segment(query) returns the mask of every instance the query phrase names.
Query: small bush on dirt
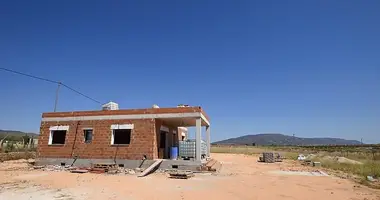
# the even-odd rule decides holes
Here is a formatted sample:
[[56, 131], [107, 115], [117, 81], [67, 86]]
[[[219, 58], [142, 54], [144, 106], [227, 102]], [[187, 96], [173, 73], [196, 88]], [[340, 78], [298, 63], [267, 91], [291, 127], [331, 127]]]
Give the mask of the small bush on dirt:
[[11, 141], [7, 143], [6, 146], [5, 150], [6, 154], [7, 152], [11, 152], [14, 151], [15, 147], [15, 145], [13, 141]]
[[29, 159], [37, 157], [35, 152], [11, 152], [9, 153], [0, 153], [0, 161], [16, 160], [21, 159]]

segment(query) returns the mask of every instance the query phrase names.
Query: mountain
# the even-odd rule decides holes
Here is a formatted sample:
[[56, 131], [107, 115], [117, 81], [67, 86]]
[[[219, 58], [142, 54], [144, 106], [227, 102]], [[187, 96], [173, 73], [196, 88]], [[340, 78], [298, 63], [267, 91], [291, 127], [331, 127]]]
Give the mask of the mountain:
[[251, 145], [254, 143], [257, 145], [358, 145], [362, 143], [355, 140], [348, 140], [337, 138], [304, 138], [296, 137], [280, 134], [258, 134], [256, 135], [247, 135], [235, 138], [215, 142], [212, 144], [235, 144], [244, 145], [248, 144]]
[[0, 130], [0, 139], [3, 139], [8, 134], [7, 139], [13, 140], [17, 140], [21, 139], [21, 137], [26, 135], [30, 137], [38, 138], [39, 135], [35, 133], [28, 133], [19, 131], [9, 130]]

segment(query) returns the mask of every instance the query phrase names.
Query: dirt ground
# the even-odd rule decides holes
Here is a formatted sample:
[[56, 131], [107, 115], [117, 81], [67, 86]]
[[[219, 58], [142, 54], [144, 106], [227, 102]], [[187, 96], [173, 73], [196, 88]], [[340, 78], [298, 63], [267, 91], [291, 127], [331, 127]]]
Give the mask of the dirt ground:
[[330, 176], [315, 176], [302, 173], [297, 175], [290, 173], [282, 173], [282, 171], [312, 171], [316, 169], [304, 167], [290, 161], [279, 163], [269, 164], [256, 162], [258, 157], [251, 156], [228, 154], [213, 154], [212, 156], [223, 164], [219, 174], [197, 174], [193, 178], [186, 180], [168, 179], [165, 174], [156, 173], [139, 179], [136, 175], [117, 175], [95, 174], [88, 173], [84, 174], [77, 174], [66, 172], [50, 172], [38, 170], [29, 170], [25, 161], [16, 161], [5, 163], [0, 163], [0, 200], [82, 200], [89, 199], [93, 200], [158, 199], [214, 199], [221, 200], [225, 199], [274, 200], [319, 200], [323, 199], [346, 200], [380, 200], [380, 191], [356, 184], [349, 180]]

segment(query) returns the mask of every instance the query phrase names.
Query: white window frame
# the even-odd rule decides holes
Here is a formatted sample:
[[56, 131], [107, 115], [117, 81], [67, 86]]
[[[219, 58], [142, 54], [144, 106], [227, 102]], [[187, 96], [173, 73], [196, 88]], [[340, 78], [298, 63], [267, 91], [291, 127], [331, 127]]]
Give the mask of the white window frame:
[[[118, 144], [114, 144], [114, 130], [121, 129], [130, 129], [131, 131], [131, 141], [132, 139], [132, 131], [134, 128], [134, 124], [114, 124], [110, 126], [111, 130], [111, 145], [120, 145]], [[126, 144], [124, 145], [128, 145], [130, 144]]]
[[66, 132], [66, 135], [69, 129], [69, 126], [51, 126], [49, 129], [49, 138], [48, 145], [54, 145], [56, 144], [52, 144], [53, 136], [54, 131], [63, 130], [67, 131]]

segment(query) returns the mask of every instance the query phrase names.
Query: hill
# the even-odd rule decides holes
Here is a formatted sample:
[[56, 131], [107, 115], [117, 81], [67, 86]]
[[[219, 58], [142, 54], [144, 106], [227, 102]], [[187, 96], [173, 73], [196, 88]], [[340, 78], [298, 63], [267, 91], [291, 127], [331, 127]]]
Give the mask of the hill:
[[296, 137], [280, 134], [258, 134], [256, 135], [247, 135], [235, 138], [215, 142], [212, 144], [235, 144], [244, 145], [248, 144], [251, 145], [254, 143], [257, 145], [358, 145], [362, 143], [355, 140], [348, 140], [337, 138], [304, 138]]
[[21, 138], [22, 137], [26, 135], [30, 137], [32, 137], [37, 138], [39, 135], [35, 133], [28, 133], [19, 131], [9, 130], [0, 130], [0, 139], [3, 139], [8, 134], [7, 139], [14, 140], [20, 140]]

